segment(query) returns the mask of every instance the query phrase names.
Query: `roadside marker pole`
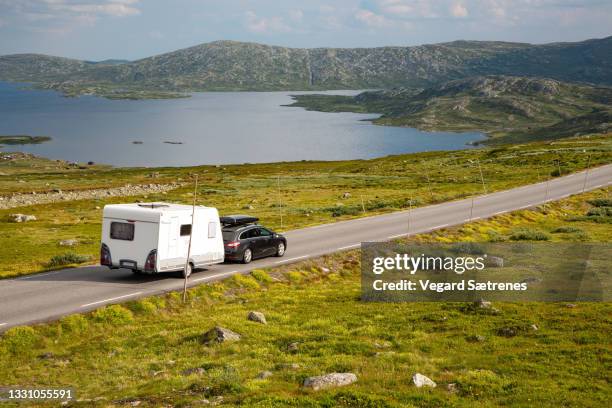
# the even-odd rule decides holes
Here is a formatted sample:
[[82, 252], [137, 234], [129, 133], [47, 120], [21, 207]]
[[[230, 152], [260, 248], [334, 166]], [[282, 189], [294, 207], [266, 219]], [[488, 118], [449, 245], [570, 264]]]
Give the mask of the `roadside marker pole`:
[[280, 225], [281, 231], [283, 228], [283, 222], [282, 203], [281, 193], [280, 180], [280, 175], [278, 175], [278, 193], [279, 207]]
[[408, 221], [408, 236], [410, 233], [410, 226], [412, 206], [412, 199], [410, 196], [409, 201], [409, 202]]
[[184, 277], [183, 298], [183, 303], [187, 302], [186, 301], [187, 295], [188, 273], [187, 273], [189, 266], [189, 261], [191, 249], [193, 230], [195, 223], [195, 210], [197, 193], [198, 179], [197, 173], [195, 176], [195, 183], [193, 200], [192, 211], [192, 220], [189, 238], [187, 256], [183, 273]]
[[471, 221], [473, 218], [473, 213], [475, 197], [473, 195], [471, 201], [470, 215], [469, 220]]
[[430, 195], [430, 197], [433, 203], [433, 193], [432, 191], [430, 179], [428, 174], [427, 170], [425, 170], [426, 180], [427, 178], [428, 187]]
[[589, 155], [587, 162], [584, 181], [582, 192], [584, 193], [586, 189], [587, 182], [589, 171], [590, 162], [591, 158], [591, 155]]
[[484, 179], [482, 169], [480, 163], [480, 162], [477, 158], [477, 162], [480, 174], [481, 180], [483, 187], [484, 193], [487, 194], [487, 190]]
[[365, 207], [363, 197], [363, 195], [360, 195], [361, 199], [362, 211], [365, 215], [366, 210], [365, 212]]

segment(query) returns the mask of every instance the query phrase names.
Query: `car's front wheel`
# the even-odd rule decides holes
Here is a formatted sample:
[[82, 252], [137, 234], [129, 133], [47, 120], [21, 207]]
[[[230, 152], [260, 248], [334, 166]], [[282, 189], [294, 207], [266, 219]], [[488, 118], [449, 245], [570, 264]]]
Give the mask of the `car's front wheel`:
[[285, 253], [285, 244], [282, 242], [281, 242], [277, 245], [276, 252], [276, 256], [278, 257], [282, 257]]
[[252, 251], [248, 248], [246, 248], [243, 254], [243, 258], [242, 262], [245, 264], [247, 264], [251, 262], [252, 260]]

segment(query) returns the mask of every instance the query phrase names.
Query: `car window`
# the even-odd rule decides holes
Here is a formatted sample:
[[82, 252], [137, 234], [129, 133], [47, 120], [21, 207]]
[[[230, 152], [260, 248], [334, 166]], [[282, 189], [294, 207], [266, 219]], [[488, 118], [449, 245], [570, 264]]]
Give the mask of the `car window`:
[[260, 236], [270, 236], [272, 235], [271, 231], [268, 230], [264, 228], [259, 228], [259, 232]]
[[258, 236], [259, 235], [258, 232], [257, 228], [253, 228], [243, 232], [241, 235], [240, 239], [245, 239], [254, 238]]
[[223, 239], [225, 241], [231, 241], [234, 239], [235, 233], [234, 231], [222, 231]]

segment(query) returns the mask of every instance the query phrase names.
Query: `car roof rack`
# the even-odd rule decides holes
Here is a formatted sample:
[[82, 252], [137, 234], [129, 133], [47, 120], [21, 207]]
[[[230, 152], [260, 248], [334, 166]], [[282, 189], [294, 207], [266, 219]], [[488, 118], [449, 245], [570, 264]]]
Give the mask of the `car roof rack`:
[[252, 216], [244, 215], [230, 215], [221, 217], [220, 218], [221, 223], [225, 226], [236, 226], [256, 223], [260, 219]]

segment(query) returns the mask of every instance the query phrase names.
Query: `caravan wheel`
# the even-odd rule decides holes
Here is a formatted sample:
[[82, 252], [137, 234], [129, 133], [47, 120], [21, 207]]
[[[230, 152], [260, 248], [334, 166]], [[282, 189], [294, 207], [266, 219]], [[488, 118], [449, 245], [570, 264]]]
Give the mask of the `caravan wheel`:
[[183, 270], [183, 277], [189, 277], [192, 273], [193, 269], [193, 265], [192, 263], [188, 263], [187, 266], [187, 268]]

